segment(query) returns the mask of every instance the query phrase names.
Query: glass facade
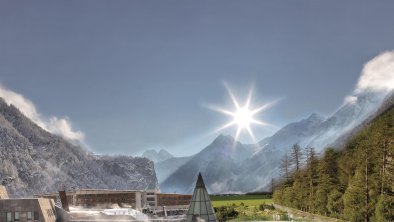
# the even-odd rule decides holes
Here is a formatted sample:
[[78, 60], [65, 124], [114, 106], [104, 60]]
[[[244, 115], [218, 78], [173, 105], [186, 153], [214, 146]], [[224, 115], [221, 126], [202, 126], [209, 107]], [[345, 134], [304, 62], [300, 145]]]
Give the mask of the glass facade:
[[39, 214], [36, 210], [34, 213], [34, 220], [39, 220]]
[[12, 213], [11, 212], [7, 212], [6, 214], [7, 220], [7, 222], [11, 222], [12, 220]]
[[20, 219], [20, 213], [18, 212], [14, 212], [14, 221], [19, 221]]
[[199, 174], [195, 189], [192, 198], [187, 215], [187, 222], [201, 221], [212, 222], [217, 221], [209, 196], [202, 178], [201, 174]]

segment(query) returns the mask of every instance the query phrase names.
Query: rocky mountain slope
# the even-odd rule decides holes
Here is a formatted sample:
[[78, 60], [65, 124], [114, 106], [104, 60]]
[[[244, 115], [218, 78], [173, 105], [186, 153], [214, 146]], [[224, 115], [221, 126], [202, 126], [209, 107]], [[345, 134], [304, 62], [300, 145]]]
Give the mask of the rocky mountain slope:
[[345, 133], [341, 136], [334, 141], [336, 142], [331, 143], [330, 146], [335, 147], [333, 148], [339, 149], [343, 148], [348, 141], [355, 135], [360, 131], [364, 129], [371, 121], [389, 109], [394, 105], [394, 91], [390, 92], [383, 101], [381, 106], [372, 114], [362, 122], [362, 123]]
[[33, 194], [56, 191], [60, 189], [81, 188], [100, 188], [123, 189], [153, 189], [158, 187], [153, 162], [145, 158], [136, 158], [125, 156], [97, 156], [73, 144], [58, 136], [49, 133], [38, 126], [25, 116], [14, 105], [9, 105], [0, 97], [0, 183], [6, 186], [9, 192], [13, 196], [32, 196]]

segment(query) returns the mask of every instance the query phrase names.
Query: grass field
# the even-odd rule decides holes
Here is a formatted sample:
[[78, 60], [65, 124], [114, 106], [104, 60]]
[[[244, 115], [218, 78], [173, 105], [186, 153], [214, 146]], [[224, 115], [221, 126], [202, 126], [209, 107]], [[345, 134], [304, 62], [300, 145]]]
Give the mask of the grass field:
[[239, 195], [223, 196], [213, 195], [210, 197], [212, 202], [213, 207], [226, 206], [230, 206], [234, 204], [238, 206], [242, 204], [243, 202], [245, 206], [257, 206], [264, 203], [267, 204], [271, 204], [272, 202], [272, 197], [269, 195]]
[[[214, 195], [210, 196], [213, 207], [215, 207], [216, 213], [218, 220], [223, 221], [263, 221], [272, 220], [275, 215], [282, 215], [280, 218], [284, 219], [289, 218], [284, 213], [276, 210], [271, 206], [272, 202], [272, 196], [264, 194], [254, 194], [252, 195]], [[233, 213], [235, 210], [235, 214]]]

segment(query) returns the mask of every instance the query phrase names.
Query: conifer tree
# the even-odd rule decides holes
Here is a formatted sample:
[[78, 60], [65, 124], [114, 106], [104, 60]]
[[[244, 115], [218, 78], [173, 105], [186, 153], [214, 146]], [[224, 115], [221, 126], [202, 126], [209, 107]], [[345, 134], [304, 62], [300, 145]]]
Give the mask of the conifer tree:
[[334, 149], [328, 148], [325, 152], [323, 158], [319, 161], [318, 166], [318, 184], [316, 190], [316, 196], [314, 200], [315, 206], [315, 211], [326, 216], [328, 212], [327, 206], [328, 202], [328, 196], [329, 192], [336, 188], [334, 184], [337, 184], [337, 178], [336, 176], [337, 172], [336, 159], [336, 155]]
[[296, 172], [299, 172], [301, 168], [301, 163], [303, 154], [302, 153], [301, 147], [297, 144], [295, 144], [292, 146], [291, 155], [291, 162], [294, 166]]
[[290, 166], [291, 164], [290, 159], [288, 154], [286, 153], [281, 160], [280, 165], [280, 169], [281, 175], [285, 178], [285, 182], [287, 183], [289, 182], [290, 174]]
[[317, 176], [316, 166], [318, 161], [317, 161], [315, 149], [312, 147], [307, 147], [305, 152], [307, 157], [306, 161], [307, 161], [306, 167], [306, 171], [307, 179], [309, 187], [309, 195], [308, 211], [310, 212], [314, 212], [314, 204], [316, 180]]

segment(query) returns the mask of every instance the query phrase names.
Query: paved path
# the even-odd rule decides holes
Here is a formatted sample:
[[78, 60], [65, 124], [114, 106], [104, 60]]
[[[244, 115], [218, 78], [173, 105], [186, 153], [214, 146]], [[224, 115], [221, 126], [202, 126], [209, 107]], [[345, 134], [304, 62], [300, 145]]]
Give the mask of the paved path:
[[289, 214], [287, 215], [293, 215], [294, 218], [304, 218], [306, 222], [307, 221], [324, 222], [345, 222], [345, 220], [337, 219], [323, 216], [306, 212], [291, 208], [276, 204], [273, 204], [275, 208], [280, 210], [285, 211]]

